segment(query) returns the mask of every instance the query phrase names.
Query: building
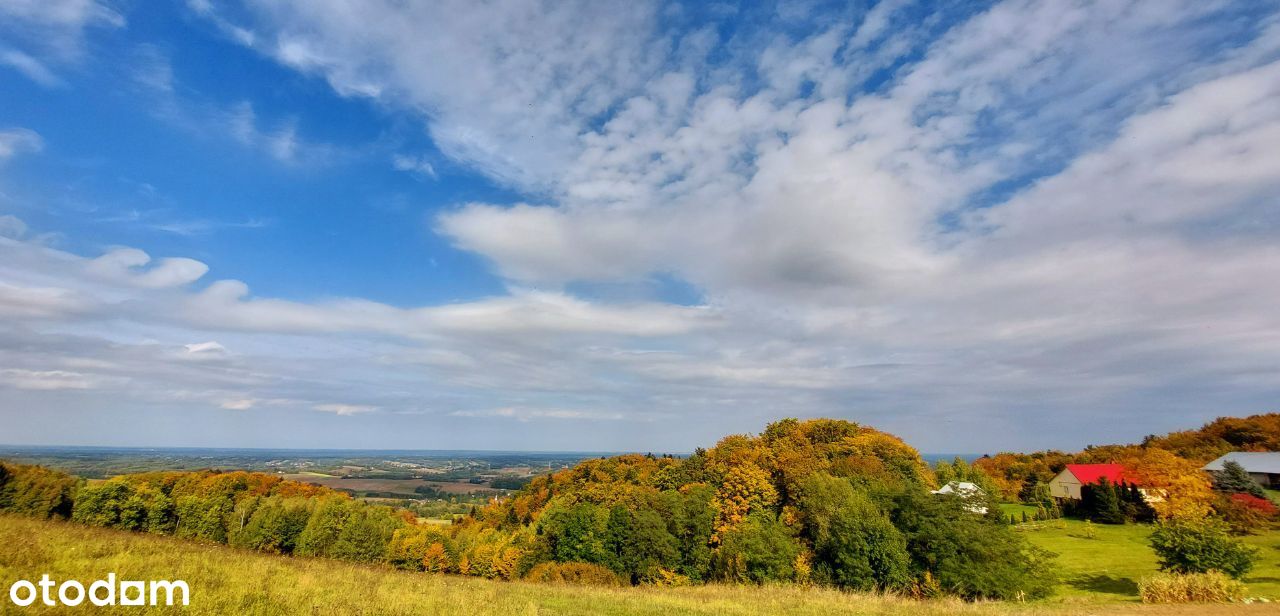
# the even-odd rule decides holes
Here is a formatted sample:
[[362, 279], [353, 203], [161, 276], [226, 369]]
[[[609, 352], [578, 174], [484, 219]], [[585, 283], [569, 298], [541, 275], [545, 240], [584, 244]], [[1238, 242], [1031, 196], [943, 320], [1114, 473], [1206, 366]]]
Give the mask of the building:
[[1249, 473], [1252, 478], [1264, 487], [1273, 488], [1280, 488], [1280, 452], [1232, 452], [1222, 456], [1203, 467], [1204, 471], [1221, 471], [1225, 462], [1233, 461], [1239, 464]]
[[979, 486], [971, 482], [951, 481], [937, 490], [932, 491], [932, 494], [941, 495], [954, 495], [965, 501], [964, 509], [972, 513], [985, 514], [988, 510], [985, 504], [986, 494]]
[[1098, 483], [1104, 477], [1109, 483], [1116, 484], [1127, 483], [1124, 466], [1118, 464], [1069, 464], [1048, 483], [1051, 496], [1055, 498], [1077, 500], [1081, 499], [1081, 486]]

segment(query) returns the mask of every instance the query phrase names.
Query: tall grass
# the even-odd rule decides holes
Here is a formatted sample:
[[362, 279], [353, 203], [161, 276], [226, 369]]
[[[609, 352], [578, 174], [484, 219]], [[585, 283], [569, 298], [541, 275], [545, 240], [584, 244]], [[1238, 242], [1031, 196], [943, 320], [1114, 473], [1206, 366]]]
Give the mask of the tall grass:
[[1235, 580], [1220, 572], [1213, 571], [1206, 573], [1184, 574], [1163, 574], [1143, 579], [1139, 584], [1139, 590], [1143, 602], [1164, 604], [1177, 603], [1228, 603], [1241, 601], [1245, 598], [1246, 587], [1242, 582]]

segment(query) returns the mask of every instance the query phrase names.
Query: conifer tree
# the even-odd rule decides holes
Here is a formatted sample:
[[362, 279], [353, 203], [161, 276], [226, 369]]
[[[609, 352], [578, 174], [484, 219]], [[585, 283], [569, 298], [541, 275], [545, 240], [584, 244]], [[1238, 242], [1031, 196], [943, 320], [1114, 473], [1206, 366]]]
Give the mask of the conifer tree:
[[1223, 464], [1223, 470], [1212, 473], [1213, 488], [1218, 491], [1228, 493], [1240, 493], [1249, 494], [1261, 498], [1267, 498], [1263, 489], [1238, 462], [1228, 461]]

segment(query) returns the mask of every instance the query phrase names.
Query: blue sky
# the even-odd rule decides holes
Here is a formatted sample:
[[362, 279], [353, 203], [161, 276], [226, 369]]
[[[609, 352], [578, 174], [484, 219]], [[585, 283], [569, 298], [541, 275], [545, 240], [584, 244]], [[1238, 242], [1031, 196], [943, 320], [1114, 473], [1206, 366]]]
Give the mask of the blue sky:
[[906, 0], [842, 3], [425, 3], [262, 0], [147, 4], [101, 0], [0, 1], [0, 414], [8, 443], [205, 446], [687, 450], [786, 416], [837, 416], [884, 428], [931, 452], [1076, 447], [1191, 426], [1218, 415], [1272, 411], [1280, 384], [1280, 290], [1262, 282], [1280, 275], [1280, 11], [1262, 2], [992, 2], [947, 6]]

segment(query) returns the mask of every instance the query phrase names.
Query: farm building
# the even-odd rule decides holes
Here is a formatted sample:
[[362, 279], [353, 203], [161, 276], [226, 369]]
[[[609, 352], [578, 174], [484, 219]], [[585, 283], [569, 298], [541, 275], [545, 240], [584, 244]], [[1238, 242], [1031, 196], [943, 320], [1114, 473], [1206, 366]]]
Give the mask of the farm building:
[[1051, 495], [1056, 498], [1077, 500], [1081, 499], [1081, 486], [1097, 483], [1104, 478], [1110, 483], [1119, 485], [1130, 481], [1126, 479], [1124, 466], [1118, 464], [1069, 464], [1048, 483]]
[[937, 490], [931, 492], [937, 495], [953, 495], [957, 496], [965, 501], [964, 507], [968, 512], [983, 514], [987, 513], [987, 507], [983, 503], [987, 494], [978, 486], [971, 482], [951, 481]]
[[1225, 462], [1233, 461], [1241, 465], [1255, 481], [1265, 487], [1273, 488], [1280, 487], [1280, 452], [1230, 452], [1204, 466], [1203, 471], [1221, 471]]

